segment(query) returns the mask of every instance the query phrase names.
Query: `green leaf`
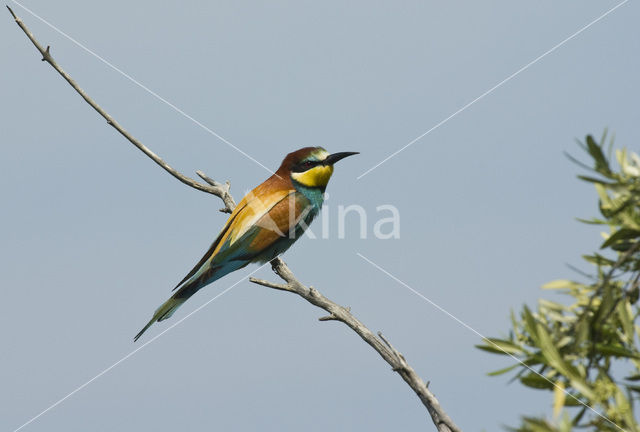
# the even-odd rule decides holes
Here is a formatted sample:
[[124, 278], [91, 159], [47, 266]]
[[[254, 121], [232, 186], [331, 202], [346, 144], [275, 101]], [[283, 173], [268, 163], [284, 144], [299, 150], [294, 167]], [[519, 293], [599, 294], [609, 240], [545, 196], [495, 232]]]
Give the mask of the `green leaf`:
[[581, 400], [577, 397], [571, 394], [572, 395], [568, 395], [565, 401], [565, 406], [572, 407], [580, 406], [584, 407], [584, 405]]
[[579, 319], [575, 327], [575, 338], [574, 345], [579, 348], [583, 345], [582, 344], [590, 338], [590, 332], [591, 328], [590, 327], [588, 318], [586, 315], [582, 315]]
[[622, 228], [613, 234], [601, 245], [601, 249], [608, 247], [615, 243], [623, 240], [627, 240], [634, 239], [640, 236], [640, 231], [635, 229], [626, 228]]
[[522, 417], [523, 427], [518, 431], [523, 432], [559, 432], [555, 427], [545, 420], [531, 417]]
[[484, 350], [489, 352], [501, 354], [506, 354], [519, 355], [524, 353], [521, 347], [514, 343], [510, 341], [496, 338], [485, 338], [486, 345], [476, 345], [476, 348]]
[[617, 183], [611, 183], [604, 180], [593, 177], [588, 176], [578, 175], [577, 177], [582, 180], [585, 181], [593, 183], [601, 184], [607, 186], [615, 186], [619, 184]]
[[583, 286], [583, 285], [573, 281], [564, 279], [556, 279], [545, 284], [540, 288], [547, 290], [566, 289], [575, 288], [579, 288]]
[[607, 218], [612, 218], [616, 216], [626, 209], [630, 206], [634, 204], [634, 199], [630, 198], [622, 201], [618, 200], [612, 201], [612, 206], [608, 209], [607, 214]]
[[538, 301], [540, 310], [543, 311], [550, 311], [563, 312], [567, 309], [566, 306], [560, 303], [552, 301], [545, 299], [539, 299]]
[[520, 377], [520, 382], [524, 385], [532, 388], [539, 389], [544, 389], [549, 390], [555, 388], [552, 382], [546, 378], [533, 372], [531, 372], [524, 376]]
[[625, 300], [619, 302], [616, 308], [618, 316], [622, 330], [622, 337], [624, 338], [624, 342], [628, 344], [633, 344], [635, 335], [632, 316], [633, 314], [629, 301], [625, 299]]
[[615, 250], [617, 252], [626, 252], [630, 249], [636, 245], [636, 243], [628, 240], [624, 240], [619, 242], [618, 242], [611, 246], [611, 249]]
[[592, 255], [582, 255], [582, 258], [589, 262], [598, 266], [610, 266], [616, 263], [615, 262], [615, 261], [608, 259], [603, 256], [596, 253]]
[[498, 376], [506, 373], [522, 365], [520, 363], [516, 363], [516, 364], [509, 366], [505, 368], [494, 371], [487, 373], [488, 376]]
[[591, 135], [587, 135], [586, 140], [587, 150], [594, 160], [595, 164], [595, 169], [602, 174], [610, 175], [611, 171], [609, 167], [608, 162], [605, 156], [602, 151], [601, 147], [597, 144]]
[[564, 382], [560, 380], [555, 383], [554, 390], [553, 415], [554, 418], [558, 418], [558, 417], [562, 410], [565, 405], [566, 397]]
[[614, 304], [616, 300], [615, 298], [614, 287], [615, 282], [610, 282], [602, 287], [602, 292], [600, 304], [597, 309], [594, 317], [592, 322], [593, 322], [595, 326], [599, 326], [601, 328], [604, 323], [603, 320], [608, 320], [607, 318], [613, 310]]
[[493, 346], [489, 345], [475, 345], [475, 348], [488, 352], [495, 354], [506, 355], [508, 355], [506, 353], [501, 350], [498, 349]]
[[529, 335], [533, 340], [537, 347], [539, 344], [537, 323], [534, 317], [527, 305], [523, 306], [523, 313], [522, 313], [524, 321], [524, 326]]
[[607, 221], [600, 219], [594, 219], [596, 218], [590, 219], [576, 218], [576, 220], [582, 223], [594, 225], [600, 225], [607, 224]]
[[572, 387], [573, 387], [589, 399], [593, 399], [594, 395], [592, 391], [580, 376], [578, 371], [569, 363], [565, 360], [557, 349], [546, 328], [542, 324], [538, 324], [539, 347], [541, 348], [543, 356], [547, 359], [549, 365], [555, 369], [564, 376], [568, 378]]
[[595, 343], [595, 350], [602, 354], [606, 356], [620, 357], [627, 358], [633, 358], [640, 359], [640, 354], [631, 351], [624, 347], [619, 345], [606, 345], [599, 343]]
[[[584, 406], [577, 415], [573, 418], [572, 423], [575, 427], [580, 422], [585, 413], [588, 407]], [[573, 400], [577, 405], [578, 403], [578, 402], [574, 400], [576, 399], [570, 398], [568, 399]], [[565, 405], [569, 405], [568, 403]]]

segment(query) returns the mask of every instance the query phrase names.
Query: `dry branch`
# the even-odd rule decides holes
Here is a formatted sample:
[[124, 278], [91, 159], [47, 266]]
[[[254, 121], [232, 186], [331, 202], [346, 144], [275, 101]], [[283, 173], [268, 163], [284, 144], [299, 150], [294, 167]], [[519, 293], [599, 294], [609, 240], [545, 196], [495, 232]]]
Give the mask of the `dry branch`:
[[380, 332], [377, 336], [355, 317], [351, 313], [350, 308], [344, 307], [330, 300], [313, 287], [307, 287], [298, 280], [283, 260], [277, 258], [272, 261], [272, 267], [275, 273], [287, 283], [279, 284], [251, 277], [250, 281], [267, 287], [295, 293], [310, 303], [326, 311], [329, 315], [318, 319], [322, 321], [340, 321], [349, 327], [377, 352], [402, 378], [414, 391], [427, 409], [439, 432], [457, 432], [461, 431], [441, 407], [439, 402], [424, 382], [397, 349], [393, 347]]
[[[461, 432], [442, 408], [436, 398], [424, 382], [407, 362], [403, 355], [380, 333], [376, 335], [350, 313], [350, 308], [344, 307], [330, 300], [313, 287], [308, 287], [299, 282], [283, 260], [278, 257], [271, 261], [273, 271], [286, 283], [282, 284], [254, 278], [250, 278], [251, 282], [267, 287], [296, 294], [312, 304], [326, 311], [330, 315], [319, 318], [320, 321], [340, 321], [349, 327], [377, 352], [402, 378], [416, 393], [428, 411], [439, 432]], [[93, 109], [97, 111], [106, 121], [135, 146], [173, 176], [183, 183], [196, 189], [217, 196], [223, 201], [225, 206], [221, 211], [231, 214], [236, 204], [229, 191], [229, 182], [222, 184], [210, 178], [201, 171], [195, 171], [207, 184], [201, 183], [177, 171], [130, 134], [80, 88], [77, 84], [55, 61], [51, 55], [49, 46], [44, 49], [18, 16], [7, 6], [15, 21], [42, 55], [42, 60], [50, 64]]]
[[22, 21], [13, 11], [8, 5], [7, 8], [13, 17], [15, 21], [42, 55], [42, 60], [50, 64], [69, 84], [77, 93], [115, 129], [136, 147], [174, 177], [183, 183], [195, 189], [215, 195], [221, 198], [225, 204], [225, 208], [220, 211], [230, 213], [235, 206], [235, 202], [229, 193], [229, 183], [221, 184], [210, 179], [200, 171], [198, 175], [209, 184], [201, 183], [177, 171], [128, 132], [102, 108], [86, 94], [84, 90], [56, 63], [51, 54], [49, 45], [45, 49], [35, 38], [35, 37]]

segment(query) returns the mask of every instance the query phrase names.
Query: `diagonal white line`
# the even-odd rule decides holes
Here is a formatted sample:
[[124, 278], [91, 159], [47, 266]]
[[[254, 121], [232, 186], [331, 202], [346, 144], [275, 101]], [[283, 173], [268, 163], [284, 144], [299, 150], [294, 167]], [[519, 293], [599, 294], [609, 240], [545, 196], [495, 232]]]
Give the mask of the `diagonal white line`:
[[529, 370], [547, 381], [556, 388], [561, 390], [567, 395], [603, 419], [607, 421], [622, 431], [625, 432], [623, 428], [601, 413], [583, 402], [565, 389], [559, 386], [545, 376], [539, 373], [510, 353], [509, 353], [493, 342], [469, 325], [428, 298], [369, 259], [357, 251], [356, 254], [364, 260], [395, 281], [402, 285], [421, 298], [460, 324], [467, 329], [515, 360]]
[[389, 160], [447, 122], [509, 81], [521, 73], [529, 68], [543, 58], [555, 51], [567, 42], [571, 40], [586, 30], [629, 1], [630, 0], [624, 0], [571, 35], [554, 46], [507, 77], [447, 117], [399, 149], [394, 152], [372, 167], [367, 170], [357, 177], [358, 180]]
[[177, 112], [234, 149], [266, 170], [273, 175], [274, 171], [264, 165], [241, 149], [230, 142], [208, 127], [181, 109], [141, 83], [107, 60], [96, 53], [49, 22], [16, 0], [10, 0], [14, 3], [61, 35], [117, 72], [153, 96], [173, 109]]
[[194, 310], [142, 345], [117, 361], [92, 378], [63, 397], [17, 428], [12, 432], [17, 432], [59, 405], [66, 400], [120, 364], [175, 327], [223, 295], [252, 275], [270, 263], [267, 262], [251, 272]]

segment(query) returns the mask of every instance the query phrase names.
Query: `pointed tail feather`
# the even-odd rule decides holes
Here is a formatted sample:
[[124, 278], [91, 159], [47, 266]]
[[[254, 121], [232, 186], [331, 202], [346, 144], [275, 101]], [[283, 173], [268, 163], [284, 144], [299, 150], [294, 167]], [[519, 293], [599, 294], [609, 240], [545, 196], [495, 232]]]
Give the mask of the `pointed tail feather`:
[[249, 261], [244, 262], [234, 262], [234, 266], [222, 267], [210, 267], [201, 272], [197, 272], [187, 280], [183, 280], [182, 286], [179, 285], [179, 289], [165, 302], [155, 311], [153, 316], [150, 320], [134, 338], [134, 342], [138, 340], [147, 329], [157, 321], [161, 321], [170, 318], [175, 311], [187, 300], [200, 289], [208, 284], [232, 271], [234, 271], [247, 265]]
[[172, 296], [155, 311], [152, 318], [142, 329], [134, 338], [134, 342], [137, 341], [148, 328], [157, 321], [159, 322], [168, 318], [186, 301], [188, 297], [174, 298], [177, 296]]

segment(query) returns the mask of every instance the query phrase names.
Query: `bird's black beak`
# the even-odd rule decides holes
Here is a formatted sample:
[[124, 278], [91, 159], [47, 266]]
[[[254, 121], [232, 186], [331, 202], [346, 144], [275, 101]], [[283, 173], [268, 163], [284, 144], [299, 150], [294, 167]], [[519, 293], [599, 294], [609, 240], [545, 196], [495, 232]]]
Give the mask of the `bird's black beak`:
[[322, 164], [325, 165], [332, 165], [344, 158], [354, 155], [359, 154], [359, 152], [341, 152], [337, 153], [334, 153], [328, 156], [327, 158], [323, 160]]

